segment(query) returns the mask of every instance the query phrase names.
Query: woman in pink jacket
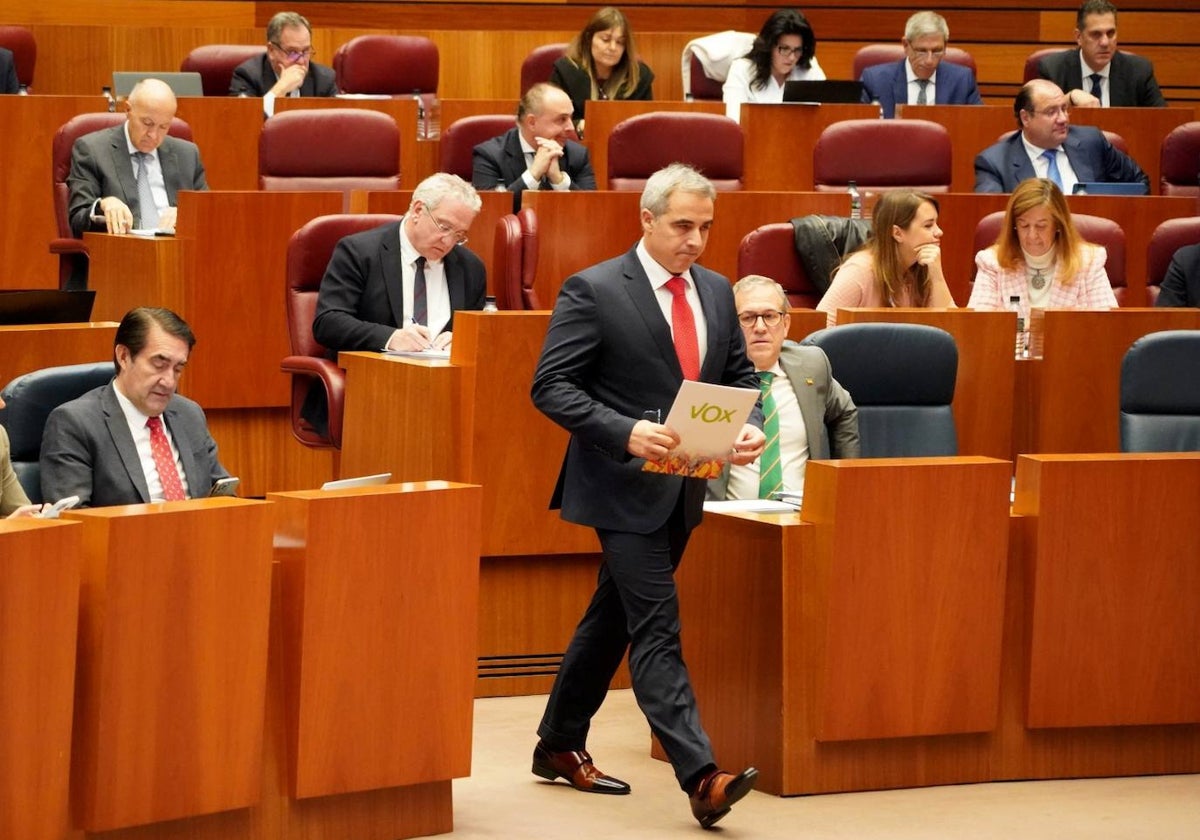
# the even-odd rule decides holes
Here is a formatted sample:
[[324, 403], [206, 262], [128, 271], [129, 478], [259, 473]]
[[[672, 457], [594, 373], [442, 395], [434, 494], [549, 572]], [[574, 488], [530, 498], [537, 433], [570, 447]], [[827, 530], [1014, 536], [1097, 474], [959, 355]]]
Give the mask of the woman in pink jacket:
[[1114, 308], [1117, 304], [1105, 269], [1106, 249], [1083, 241], [1072, 222], [1070, 211], [1060, 189], [1048, 179], [1027, 179], [1019, 184], [1010, 197], [997, 243], [975, 255], [977, 271], [968, 307], [983, 310], [1006, 309], [1012, 297], [1018, 298], [1021, 317], [1028, 317], [1030, 308]]

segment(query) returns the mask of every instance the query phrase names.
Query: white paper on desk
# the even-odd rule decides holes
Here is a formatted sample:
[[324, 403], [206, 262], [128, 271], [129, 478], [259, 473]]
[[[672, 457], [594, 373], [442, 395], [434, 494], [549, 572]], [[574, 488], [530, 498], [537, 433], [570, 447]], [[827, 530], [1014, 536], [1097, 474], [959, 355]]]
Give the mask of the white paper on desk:
[[647, 461], [643, 467], [645, 471], [702, 478], [713, 478], [719, 474], [760, 393], [758, 389], [731, 387], [689, 380], [684, 380], [664, 424], [680, 435], [680, 444], [663, 461]]
[[450, 350], [429, 348], [424, 350], [405, 350], [385, 349], [384, 355], [417, 358], [445, 360], [449, 360], [450, 356]]
[[780, 513], [797, 513], [797, 507], [786, 502], [764, 499], [747, 499], [743, 500], [709, 500], [704, 502], [703, 508], [705, 512], [717, 513], [761, 512]]
[[175, 232], [174, 229], [131, 229], [129, 232], [130, 235], [151, 238], [158, 236], [174, 236]]

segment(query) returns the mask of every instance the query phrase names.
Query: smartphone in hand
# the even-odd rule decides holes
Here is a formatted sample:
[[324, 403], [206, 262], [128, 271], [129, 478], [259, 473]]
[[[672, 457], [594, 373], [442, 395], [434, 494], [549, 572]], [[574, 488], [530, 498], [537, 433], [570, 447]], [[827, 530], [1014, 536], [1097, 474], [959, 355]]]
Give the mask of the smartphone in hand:
[[236, 495], [236, 491], [240, 480], [238, 477], [226, 477], [217, 480], [210, 490], [209, 497], [216, 497], [223, 496], [232, 497]]
[[51, 519], [58, 518], [61, 512], [75, 507], [80, 503], [80, 499], [76, 494], [59, 500], [48, 508], [43, 509], [43, 511], [35, 515], [40, 518]]

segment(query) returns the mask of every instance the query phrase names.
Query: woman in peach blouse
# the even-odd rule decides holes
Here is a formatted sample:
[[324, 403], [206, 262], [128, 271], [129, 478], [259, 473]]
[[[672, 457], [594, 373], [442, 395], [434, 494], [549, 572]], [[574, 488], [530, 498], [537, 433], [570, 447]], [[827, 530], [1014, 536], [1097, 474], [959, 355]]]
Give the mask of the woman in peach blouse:
[[827, 326], [835, 326], [837, 310], [843, 307], [921, 307], [942, 308], [955, 306], [943, 273], [940, 246], [942, 231], [937, 223], [939, 208], [935, 199], [927, 193], [899, 188], [884, 193], [875, 206], [873, 217], [873, 235], [862, 248], [849, 256], [835, 272], [831, 285], [815, 309], [827, 312]]

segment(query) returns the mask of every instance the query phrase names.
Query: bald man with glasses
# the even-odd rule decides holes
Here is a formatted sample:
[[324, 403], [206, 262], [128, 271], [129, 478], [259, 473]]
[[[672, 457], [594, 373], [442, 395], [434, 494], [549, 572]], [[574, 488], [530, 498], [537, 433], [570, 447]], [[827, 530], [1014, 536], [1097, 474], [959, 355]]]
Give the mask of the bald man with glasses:
[[229, 91], [230, 96], [251, 96], [264, 98], [264, 112], [273, 113], [273, 100], [278, 97], [331, 97], [337, 94], [335, 72], [330, 68], [313, 62], [312, 31], [306, 18], [296, 12], [279, 12], [269, 21], [266, 32], [268, 50], [265, 54], [247, 59], [234, 70]]
[[[849, 393], [832, 377], [830, 364], [822, 349], [784, 342], [790, 325], [786, 295], [778, 282], [760, 275], [745, 276], [734, 286], [735, 304], [750, 360], [754, 363], [763, 391], [764, 430], [768, 440], [762, 456], [752, 464], [727, 466], [719, 477], [709, 481], [708, 498], [717, 500], [768, 498], [777, 491], [801, 492], [808, 459], [859, 458], [860, 446], [857, 409]], [[772, 443], [772, 414], [779, 432]]]

